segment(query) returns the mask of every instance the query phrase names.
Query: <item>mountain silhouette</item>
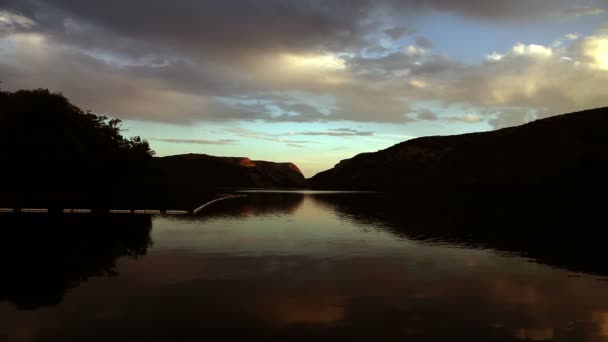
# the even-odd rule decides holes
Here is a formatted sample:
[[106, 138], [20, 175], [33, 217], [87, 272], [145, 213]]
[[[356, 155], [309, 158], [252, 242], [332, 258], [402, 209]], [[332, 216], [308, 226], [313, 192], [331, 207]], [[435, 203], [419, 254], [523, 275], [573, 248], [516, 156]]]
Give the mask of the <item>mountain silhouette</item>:
[[230, 157], [219, 157], [202, 154], [186, 154], [155, 158], [156, 164], [168, 178], [173, 186], [181, 188], [301, 188], [306, 186], [306, 180], [299, 168], [294, 163], [277, 163], [265, 161], [253, 161], [248, 158]]
[[322, 189], [410, 190], [492, 188], [550, 188], [577, 189], [581, 187], [606, 186], [608, 170], [608, 140], [605, 135], [608, 128], [608, 108], [599, 108], [542, 119], [524, 125], [487, 132], [448, 136], [435, 136], [413, 139], [374, 153], [363, 153], [340, 162], [332, 169], [318, 173], [309, 180], [310, 187]]
[[4, 180], [3, 191], [109, 191], [149, 185], [157, 178], [150, 169], [153, 152], [146, 141], [138, 137], [126, 138], [121, 135], [121, 121], [83, 111], [71, 103], [61, 93], [52, 93], [45, 89], [10, 92], [0, 91], [0, 143], [3, 147], [1, 158], [0, 178]]

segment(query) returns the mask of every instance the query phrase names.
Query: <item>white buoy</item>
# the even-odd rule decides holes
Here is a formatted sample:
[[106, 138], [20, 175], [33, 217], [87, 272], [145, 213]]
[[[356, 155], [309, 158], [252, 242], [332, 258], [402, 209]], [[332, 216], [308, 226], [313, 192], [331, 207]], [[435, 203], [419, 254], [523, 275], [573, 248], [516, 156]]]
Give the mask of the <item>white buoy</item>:
[[131, 210], [117, 209], [113, 209], [108, 211], [110, 212], [108, 213], [115, 214], [131, 214]]
[[189, 213], [188, 211], [182, 210], [166, 210], [165, 213], [171, 215], [184, 215]]
[[49, 210], [44, 208], [24, 208], [20, 210], [22, 211], [20, 212], [25, 213], [48, 213]]

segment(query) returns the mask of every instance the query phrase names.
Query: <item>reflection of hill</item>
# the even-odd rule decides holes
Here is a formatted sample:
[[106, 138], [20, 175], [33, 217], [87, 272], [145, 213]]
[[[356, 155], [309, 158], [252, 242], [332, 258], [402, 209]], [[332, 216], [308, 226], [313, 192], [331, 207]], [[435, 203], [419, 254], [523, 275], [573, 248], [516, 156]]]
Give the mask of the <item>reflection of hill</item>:
[[106, 216], [102, 217], [88, 216], [69, 217], [63, 216], [10, 216], [0, 216], [0, 224], [2, 235], [2, 248], [0, 248], [0, 267], [2, 271], [2, 280], [0, 284], [0, 301], [5, 300], [12, 302], [20, 309], [33, 309], [38, 307], [58, 304], [69, 289], [77, 286], [92, 276], [110, 276], [115, 274], [115, 264], [118, 258], [125, 256], [135, 258], [145, 255], [150, 244], [151, 219], [147, 216], [115, 217]]
[[576, 271], [608, 275], [608, 267], [603, 260], [604, 243], [603, 238], [603, 210], [600, 202], [594, 203], [581, 194], [552, 192], [548, 193], [493, 193], [489, 192], [463, 193], [413, 193], [399, 196], [376, 194], [323, 195], [313, 197], [316, 201], [330, 207], [345, 220], [375, 225], [392, 233], [414, 240], [426, 242], [457, 244], [474, 248], [488, 248], [529, 257], [539, 262]]
[[212, 191], [208, 191], [160, 186], [144, 189], [136, 193], [128, 191], [121, 191], [109, 193], [91, 192], [16, 192], [10, 193], [0, 192], [0, 207], [11, 208], [47, 208], [52, 211], [58, 213], [67, 208], [87, 208], [104, 211], [111, 209], [139, 209], [192, 210], [204, 203], [219, 197]]

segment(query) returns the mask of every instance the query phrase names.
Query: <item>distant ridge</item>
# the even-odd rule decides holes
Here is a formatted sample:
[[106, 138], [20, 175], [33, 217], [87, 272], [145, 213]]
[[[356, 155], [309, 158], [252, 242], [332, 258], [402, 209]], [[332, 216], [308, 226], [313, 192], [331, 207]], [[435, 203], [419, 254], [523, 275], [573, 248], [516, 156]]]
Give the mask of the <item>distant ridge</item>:
[[160, 168], [167, 178], [167, 183], [180, 187], [209, 188], [302, 188], [306, 186], [306, 180], [299, 168], [294, 163], [279, 163], [264, 161], [255, 161], [245, 157], [220, 157], [203, 154], [183, 154], [171, 156], [155, 158], [155, 163]]
[[521, 126], [506, 128], [494, 131], [450, 136], [435, 136], [419, 138], [403, 142], [381, 151], [360, 154], [350, 159], [340, 161], [334, 168], [318, 173], [309, 180], [310, 187], [321, 189], [368, 189], [383, 190], [424, 189], [485, 188], [498, 188], [534, 187], [557, 189], [561, 187], [571, 189], [608, 185], [608, 107], [604, 107], [542, 119]]

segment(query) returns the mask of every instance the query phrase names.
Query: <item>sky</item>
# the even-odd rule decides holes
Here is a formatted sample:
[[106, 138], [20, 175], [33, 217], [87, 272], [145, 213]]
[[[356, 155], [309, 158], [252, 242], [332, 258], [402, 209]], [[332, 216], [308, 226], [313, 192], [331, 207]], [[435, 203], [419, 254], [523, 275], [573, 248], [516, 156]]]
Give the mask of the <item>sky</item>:
[[123, 120], [124, 134], [146, 138], [159, 156], [186, 153], [198, 153], [294, 163], [309, 177], [359, 153], [380, 150], [414, 137], [494, 130], [576, 110], [608, 106], [608, 0], [511, 0], [507, 1], [453, 0], [170, 0], [0, 0], [0, 86], [5, 90], [44, 88], [61, 92], [80, 108]]

